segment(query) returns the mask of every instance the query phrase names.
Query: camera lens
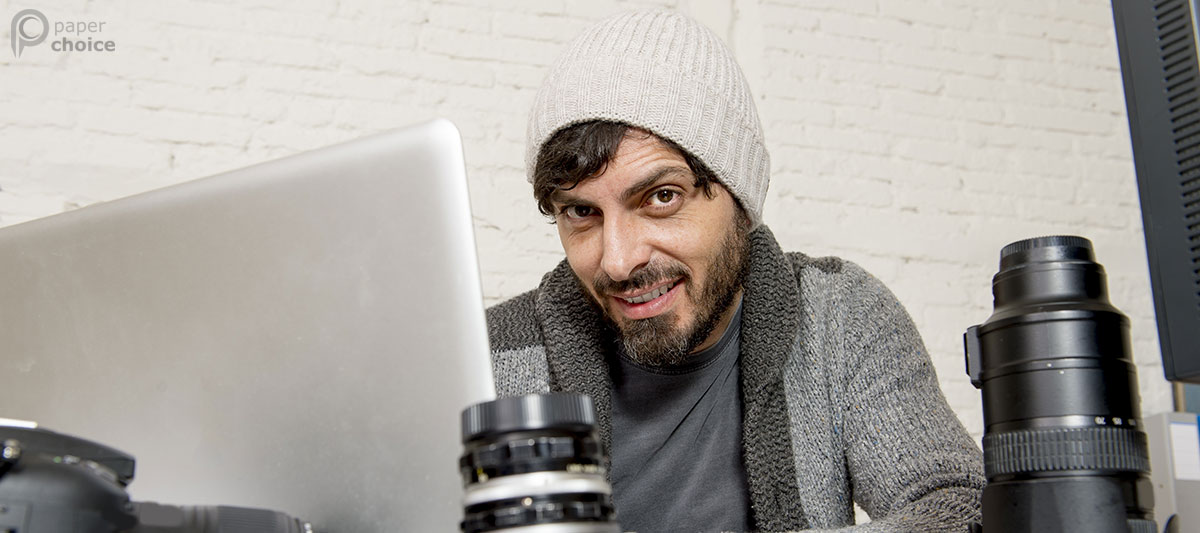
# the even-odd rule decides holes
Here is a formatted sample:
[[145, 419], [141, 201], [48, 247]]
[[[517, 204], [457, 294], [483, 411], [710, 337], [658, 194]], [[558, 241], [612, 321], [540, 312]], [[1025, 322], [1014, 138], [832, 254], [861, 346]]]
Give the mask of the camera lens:
[[987, 480], [983, 502], [984, 531], [1154, 531], [1146, 435], [1142, 431], [1135, 369], [1131, 356], [1128, 318], [1109, 303], [1103, 266], [1095, 262], [1091, 242], [1079, 236], [1050, 236], [1014, 242], [1002, 249], [999, 272], [993, 277], [994, 313], [982, 324], [970, 327], [965, 335], [968, 372], [974, 385], [982, 390], [985, 431], [983, 443]]
[[509, 533], [620, 533], [611, 499], [611, 488], [605, 477], [606, 460], [597, 435], [594, 407], [589, 397], [575, 394], [554, 394], [504, 398], [471, 406], [462, 412], [462, 441], [465, 448], [459, 464], [465, 488], [463, 532], [473, 533], [505, 530]]

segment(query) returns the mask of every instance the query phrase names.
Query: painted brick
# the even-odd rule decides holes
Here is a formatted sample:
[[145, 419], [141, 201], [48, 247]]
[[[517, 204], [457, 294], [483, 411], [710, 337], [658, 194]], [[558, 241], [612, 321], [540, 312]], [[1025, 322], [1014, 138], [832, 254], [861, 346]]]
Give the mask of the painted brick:
[[842, 13], [828, 13], [820, 16], [818, 32], [866, 40], [873, 42], [903, 43], [911, 46], [933, 48], [937, 42], [936, 34], [925, 28], [917, 27], [906, 21], [883, 17], [863, 17], [859, 15]]
[[586, 28], [590, 21], [571, 17], [553, 17], [511, 12], [501, 12], [496, 14], [494, 25], [497, 35], [526, 39], [543, 40], [557, 43], [569, 40]]
[[429, 7], [427, 15], [427, 22], [435, 26], [467, 32], [486, 34], [490, 32], [492, 27], [492, 14], [485, 10], [452, 4], [436, 4]]
[[808, 55], [869, 61], [879, 63], [881, 55], [880, 43], [865, 39], [839, 36], [818, 31], [811, 32], [798, 32], [785, 35], [770, 34], [764, 38], [765, 46], [801, 55]]
[[820, 13], [809, 9], [806, 5], [786, 4], [771, 2], [763, 2], [760, 9], [763, 20], [764, 28], [771, 28], [773, 32], [777, 31], [787, 35], [802, 32], [814, 31], [819, 27]]
[[883, 88], [899, 88], [917, 92], [938, 93], [944, 86], [941, 73], [898, 65], [884, 64], [846, 60], [823, 60], [818, 64], [817, 71], [835, 82], [853, 84], [866, 84]]
[[913, 23], [922, 26], [930, 26], [940, 28], [951, 28], [964, 29], [970, 26], [973, 17], [972, 10], [967, 8], [951, 6], [936, 2], [931, 2], [924, 0], [888, 0], [879, 4], [879, 12], [883, 16]]
[[876, 15], [879, 11], [879, 2], [872, 0], [809, 0], [804, 3], [805, 8], [813, 10], [823, 11], [855, 13], [865, 15]]
[[981, 61], [979, 57], [956, 51], [957, 42], [945, 43], [950, 47], [933, 50], [901, 45], [883, 47], [881, 61], [886, 64], [897, 64], [934, 70], [970, 74], [978, 76], [995, 77], [1001, 70], [999, 63], [992, 61]]

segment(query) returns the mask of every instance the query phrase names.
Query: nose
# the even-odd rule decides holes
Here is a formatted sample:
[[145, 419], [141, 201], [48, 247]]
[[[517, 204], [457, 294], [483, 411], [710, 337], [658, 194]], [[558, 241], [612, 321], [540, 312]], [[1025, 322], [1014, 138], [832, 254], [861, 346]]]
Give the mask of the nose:
[[618, 282], [626, 280], [636, 271], [650, 261], [651, 249], [644, 231], [633, 217], [610, 217], [604, 221], [601, 267], [605, 274], [611, 279]]

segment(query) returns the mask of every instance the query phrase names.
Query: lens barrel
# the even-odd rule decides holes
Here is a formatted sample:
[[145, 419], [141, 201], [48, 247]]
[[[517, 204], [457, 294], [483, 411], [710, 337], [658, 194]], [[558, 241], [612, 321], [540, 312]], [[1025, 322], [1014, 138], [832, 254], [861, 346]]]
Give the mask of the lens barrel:
[[1146, 436], [1140, 429], [1140, 402], [1126, 316], [1109, 303], [1104, 268], [1095, 261], [1091, 242], [1082, 237], [1051, 235], [1012, 243], [1002, 249], [999, 272], [993, 278], [994, 312], [984, 323], [969, 328], [964, 336], [967, 370], [973, 384], [982, 391], [985, 432], [983, 447], [988, 484], [983, 494], [983, 528], [985, 532], [1035, 531], [1154, 532], [1153, 501]]
[[551, 394], [504, 398], [471, 406], [462, 412], [462, 441], [465, 449], [459, 463], [465, 489], [464, 518], [460, 526], [464, 533], [477, 533], [503, 530], [508, 533], [619, 533], [611, 497], [611, 487], [605, 477], [606, 459], [597, 434], [594, 406], [588, 396], [574, 394]]

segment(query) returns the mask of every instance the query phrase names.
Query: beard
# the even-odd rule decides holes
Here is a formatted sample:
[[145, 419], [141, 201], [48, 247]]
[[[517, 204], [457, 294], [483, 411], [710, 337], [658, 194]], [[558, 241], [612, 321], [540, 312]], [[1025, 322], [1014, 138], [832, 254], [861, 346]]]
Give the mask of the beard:
[[598, 295], [635, 290], [650, 286], [665, 279], [682, 279], [687, 298], [695, 304], [695, 316], [679, 325], [679, 312], [674, 310], [650, 318], [633, 320], [619, 318], [611, 309], [607, 298], [589, 297], [600, 309], [607, 324], [617, 335], [627, 357], [641, 365], [655, 367], [677, 366], [685, 362], [693, 350], [710, 336], [725, 313], [733, 304], [747, 274], [748, 231], [741, 223], [734, 223], [714, 251], [707, 283], [703, 286], [696, 286], [691, 270], [678, 261], [668, 260], [650, 263], [636, 272], [627, 280], [618, 283], [601, 272], [592, 283], [593, 294]]

